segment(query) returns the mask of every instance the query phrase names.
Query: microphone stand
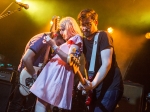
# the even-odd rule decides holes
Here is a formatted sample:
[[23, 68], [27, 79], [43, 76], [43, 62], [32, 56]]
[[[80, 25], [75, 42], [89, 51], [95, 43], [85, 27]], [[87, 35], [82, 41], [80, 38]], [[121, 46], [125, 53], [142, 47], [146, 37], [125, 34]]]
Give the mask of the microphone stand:
[[2, 14], [15, 2], [13, 2], [7, 7], [6, 8], [0, 15], [0, 19], [1, 19], [10, 15], [18, 11], [21, 11], [22, 7], [21, 6], [17, 9], [12, 11], [8, 11], [6, 14]]

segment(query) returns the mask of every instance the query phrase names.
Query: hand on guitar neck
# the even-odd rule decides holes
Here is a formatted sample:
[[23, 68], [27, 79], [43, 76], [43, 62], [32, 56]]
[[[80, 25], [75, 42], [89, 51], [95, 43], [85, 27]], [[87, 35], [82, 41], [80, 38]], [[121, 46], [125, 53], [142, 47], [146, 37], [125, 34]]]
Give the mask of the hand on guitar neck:
[[87, 95], [87, 97], [85, 103], [88, 107], [89, 106], [91, 102], [92, 98], [92, 90], [90, 90], [86, 91], [84, 87], [84, 86], [88, 85], [86, 86], [91, 87], [92, 86], [91, 83], [93, 79], [93, 77], [89, 77], [89, 79], [85, 79], [81, 73], [79, 69], [80, 63], [80, 58], [77, 50], [75, 49], [74, 48], [74, 53], [69, 55], [67, 61], [68, 62], [71, 67], [72, 65], [73, 71], [75, 74], [76, 75], [77, 75], [80, 81], [77, 87], [79, 90], [82, 90], [82, 93]]
[[51, 23], [50, 32], [50, 34], [46, 34], [46, 36], [44, 38], [43, 43], [47, 43], [47, 42], [55, 37], [59, 36], [58, 32], [57, 34], [58, 29], [58, 25], [60, 20], [60, 17], [58, 16], [53, 16], [53, 17], [50, 23]]

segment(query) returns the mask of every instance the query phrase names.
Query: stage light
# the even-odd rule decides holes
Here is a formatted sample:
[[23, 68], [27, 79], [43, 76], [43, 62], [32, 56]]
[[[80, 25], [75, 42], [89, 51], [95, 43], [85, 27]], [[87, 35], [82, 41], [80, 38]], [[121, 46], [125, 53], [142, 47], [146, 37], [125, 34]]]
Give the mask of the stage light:
[[53, 21], [50, 21], [50, 25], [52, 26], [53, 25]]
[[22, 2], [22, 0], [16, 0], [16, 2]]
[[114, 28], [110, 27], [106, 30], [110, 33], [113, 33], [113, 29]]
[[146, 38], [149, 39], [150, 39], [150, 32], [147, 32], [145, 35]]

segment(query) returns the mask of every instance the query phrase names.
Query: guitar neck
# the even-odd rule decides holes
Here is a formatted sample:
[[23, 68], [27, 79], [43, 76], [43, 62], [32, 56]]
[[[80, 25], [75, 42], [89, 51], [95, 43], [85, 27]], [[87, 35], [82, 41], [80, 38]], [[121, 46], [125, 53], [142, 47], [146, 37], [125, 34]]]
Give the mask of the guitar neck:
[[85, 85], [86, 83], [79, 69], [77, 72], [78, 73], [76, 73], [82, 85]]
[[[78, 57], [77, 59], [74, 55], [73, 57], [73, 54], [70, 54], [67, 58], [67, 62], [68, 62], [70, 66], [72, 66], [74, 74], [76, 74], [78, 77], [82, 85], [85, 85], [86, 83], [79, 69], [80, 62]], [[72, 49], [74, 53], [74, 51], [76, 50]]]

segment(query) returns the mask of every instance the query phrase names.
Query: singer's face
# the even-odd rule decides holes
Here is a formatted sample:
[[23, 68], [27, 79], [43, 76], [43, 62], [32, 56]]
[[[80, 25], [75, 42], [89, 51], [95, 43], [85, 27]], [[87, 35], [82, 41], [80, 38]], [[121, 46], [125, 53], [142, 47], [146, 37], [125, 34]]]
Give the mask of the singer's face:
[[84, 36], [87, 37], [91, 36], [93, 33], [97, 31], [97, 25], [95, 21], [90, 18], [86, 18], [82, 20], [80, 20], [80, 25], [81, 31], [82, 31]]
[[68, 40], [69, 37], [68, 37], [66, 28], [64, 26], [60, 26], [60, 33], [62, 36], [64, 40]]

